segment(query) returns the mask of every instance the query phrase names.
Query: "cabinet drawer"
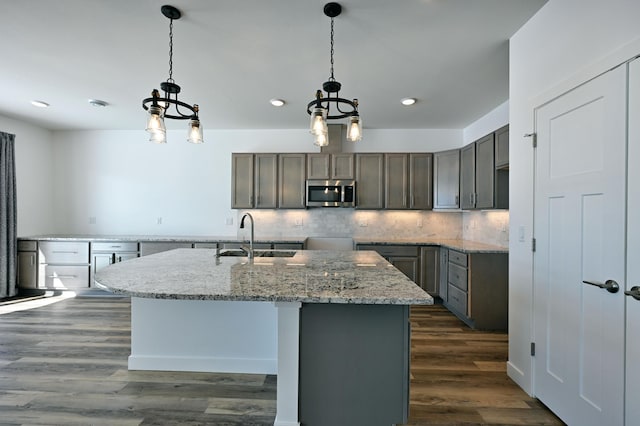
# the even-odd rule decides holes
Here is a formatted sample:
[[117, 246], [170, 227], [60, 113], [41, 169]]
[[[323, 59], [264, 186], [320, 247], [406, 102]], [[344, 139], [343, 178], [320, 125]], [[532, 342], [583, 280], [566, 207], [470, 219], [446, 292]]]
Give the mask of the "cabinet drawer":
[[89, 287], [89, 266], [76, 266], [54, 265], [48, 265], [45, 267], [44, 282], [44, 286], [47, 288], [63, 289], [68, 288], [84, 288]]
[[17, 246], [18, 251], [36, 251], [37, 249], [37, 243], [38, 242], [29, 240], [30, 241], [19, 240]]
[[467, 291], [468, 287], [467, 274], [467, 269], [453, 263], [449, 263], [448, 268], [448, 279], [449, 283], [454, 285], [463, 291]]
[[124, 242], [114, 241], [112, 242], [96, 242], [92, 243], [92, 250], [95, 252], [101, 251], [108, 252], [138, 252], [138, 242]]
[[89, 242], [75, 242], [45, 241], [39, 243], [40, 249], [40, 258], [39, 263], [44, 264], [65, 263], [69, 264], [78, 263], [89, 263]]
[[448, 304], [451, 308], [464, 315], [467, 316], [467, 292], [462, 291], [458, 288], [450, 283], [448, 286]]
[[357, 246], [357, 250], [372, 250], [377, 252], [384, 257], [416, 257], [420, 254], [418, 252], [419, 248], [416, 246], [406, 246], [378, 245], [374, 244], [370, 245], [359, 245]]
[[449, 261], [465, 267], [467, 267], [468, 263], [467, 256], [465, 253], [463, 253], [453, 250], [449, 249]]

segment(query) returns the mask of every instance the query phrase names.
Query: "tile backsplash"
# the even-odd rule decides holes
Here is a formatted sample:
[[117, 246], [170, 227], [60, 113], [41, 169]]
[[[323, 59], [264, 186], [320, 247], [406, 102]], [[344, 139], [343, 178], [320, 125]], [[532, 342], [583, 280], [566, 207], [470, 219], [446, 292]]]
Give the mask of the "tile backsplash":
[[[360, 210], [336, 208], [317, 208], [305, 210], [250, 210], [255, 220], [255, 233], [257, 238], [262, 236], [269, 237], [303, 236], [308, 237], [360, 237], [383, 238], [459, 238], [508, 247], [509, 212], [505, 211], [453, 212], [416, 211]], [[245, 211], [238, 211], [237, 224]], [[238, 230], [238, 236], [244, 236], [245, 230]]]

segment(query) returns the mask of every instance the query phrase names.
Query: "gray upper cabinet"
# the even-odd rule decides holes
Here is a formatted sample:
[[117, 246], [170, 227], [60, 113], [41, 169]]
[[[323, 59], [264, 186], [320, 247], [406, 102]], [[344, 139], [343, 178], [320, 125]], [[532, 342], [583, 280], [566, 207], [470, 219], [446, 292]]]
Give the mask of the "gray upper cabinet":
[[460, 168], [460, 207], [463, 209], [473, 209], [475, 206], [475, 176], [476, 166], [475, 168], [476, 158], [475, 143], [472, 143], [461, 149], [460, 154], [461, 161]]
[[255, 202], [254, 208], [276, 208], [278, 200], [277, 193], [278, 165], [278, 154], [255, 154], [255, 169], [254, 180]]
[[409, 208], [414, 209], [429, 210], [433, 208], [433, 154], [429, 153], [414, 153], [409, 155]]
[[460, 206], [459, 202], [460, 180], [460, 149], [452, 150], [435, 153], [433, 158], [434, 168], [434, 198], [433, 209], [458, 209]]
[[407, 154], [401, 154], [393, 153], [384, 155], [385, 159], [385, 208], [390, 209], [408, 209], [408, 158]]
[[337, 154], [317, 153], [312, 154], [307, 154], [307, 179], [354, 179], [355, 175], [354, 170], [354, 155], [342, 153]]
[[357, 202], [356, 207], [360, 209], [380, 209], [384, 208], [384, 158], [383, 154], [370, 154], [356, 154], [355, 158], [356, 162], [356, 196]]
[[496, 169], [508, 168], [509, 164], [509, 126], [507, 125], [495, 131], [495, 165]]
[[232, 196], [231, 204], [231, 208], [239, 209], [244, 208], [253, 208], [254, 204], [254, 195], [253, 191], [254, 179], [254, 154], [234, 153], [232, 156], [232, 188], [231, 192]]
[[385, 208], [390, 209], [420, 209], [427, 210], [433, 208], [433, 154], [428, 153], [394, 154], [385, 154]]
[[305, 208], [305, 185], [306, 167], [305, 169], [306, 158], [306, 154], [279, 154], [278, 178], [279, 186], [278, 196], [279, 196], [278, 204], [280, 208]]
[[494, 135], [493, 133], [475, 142], [476, 154], [475, 177], [475, 194], [474, 198], [475, 204], [474, 208], [481, 209], [487, 209], [494, 208], [495, 204], [494, 199], [494, 186], [495, 166], [494, 143]]

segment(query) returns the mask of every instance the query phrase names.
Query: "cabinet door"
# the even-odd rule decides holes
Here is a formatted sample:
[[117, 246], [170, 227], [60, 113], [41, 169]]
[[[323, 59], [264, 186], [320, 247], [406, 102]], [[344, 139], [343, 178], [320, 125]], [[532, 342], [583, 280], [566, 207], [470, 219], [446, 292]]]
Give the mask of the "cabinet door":
[[305, 208], [305, 162], [306, 158], [305, 154], [279, 154], [279, 192], [279, 208]]
[[440, 247], [421, 247], [421, 263], [420, 286], [432, 296], [439, 296], [439, 259]]
[[17, 279], [18, 287], [24, 289], [37, 289], [37, 272], [38, 268], [37, 263], [37, 252], [18, 252], [17, 255], [18, 264]]
[[254, 158], [253, 154], [240, 154], [234, 153], [232, 156], [232, 185], [231, 192], [232, 196], [231, 203], [231, 208], [239, 209], [242, 208], [254, 208]]
[[333, 179], [354, 179], [355, 175], [354, 170], [354, 154], [331, 154], [331, 175]]
[[356, 193], [357, 203], [356, 207], [360, 209], [382, 209], [384, 206], [384, 170], [383, 166], [384, 160], [383, 154], [356, 154]]
[[407, 154], [397, 154], [385, 154], [385, 208], [390, 209], [408, 209], [408, 158]]
[[498, 129], [495, 133], [495, 168], [503, 168], [508, 167], [509, 163], [509, 127], [508, 125]]
[[414, 209], [429, 210], [433, 208], [433, 154], [429, 153], [415, 153], [409, 155], [409, 208]]
[[330, 179], [330, 155], [322, 153], [314, 153], [312, 154], [307, 154], [307, 172], [306, 179]]
[[471, 209], [475, 208], [475, 164], [476, 160], [475, 155], [475, 143], [472, 143], [461, 149], [460, 180], [461, 189], [460, 190], [460, 207], [463, 209]]
[[277, 164], [278, 166], [277, 154], [255, 154], [255, 178], [254, 182], [255, 196], [255, 208], [277, 208]]
[[109, 265], [113, 263], [113, 253], [93, 253], [93, 265], [94, 273]]
[[434, 208], [439, 209], [458, 209], [460, 206], [459, 202], [460, 180], [460, 150], [452, 150], [450, 151], [439, 152], [434, 154], [434, 183], [435, 187], [434, 192]]
[[475, 204], [474, 208], [481, 209], [489, 209], [494, 207], [494, 191], [495, 187], [494, 183], [495, 169], [494, 144], [494, 135], [493, 133], [481, 139], [476, 142], [475, 183], [475, 194], [474, 198]]
[[419, 262], [417, 257], [397, 257], [393, 256], [388, 258], [388, 261], [395, 267], [403, 273], [410, 279], [414, 282], [418, 283], [418, 275], [419, 271], [418, 266]]
[[442, 246], [439, 250], [439, 287], [438, 289], [440, 298], [446, 303], [448, 299], [448, 263], [449, 261], [448, 256], [449, 250]]

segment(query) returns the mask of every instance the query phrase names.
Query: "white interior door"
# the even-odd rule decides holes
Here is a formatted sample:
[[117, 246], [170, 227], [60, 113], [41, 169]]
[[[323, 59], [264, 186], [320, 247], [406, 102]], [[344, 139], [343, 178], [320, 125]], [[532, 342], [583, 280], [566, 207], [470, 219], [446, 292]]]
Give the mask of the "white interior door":
[[598, 283], [615, 280], [623, 290], [625, 283], [625, 254], [626, 102], [626, 67], [619, 67], [536, 109], [536, 129], [538, 144], [536, 152], [534, 230], [537, 246], [534, 257], [534, 334], [536, 349], [534, 361], [534, 391], [536, 396], [569, 425], [623, 426], [624, 402], [624, 309], [625, 299], [623, 291], [613, 293], [582, 281]]
[[[629, 66], [629, 125], [628, 170], [628, 218], [627, 241], [627, 290], [637, 294], [637, 290], [632, 288], [640, 285], [640, 142], [640, 60], [635, 60]], [[640, 301], [628, 295], [626, 299], [627, 305], [626, 344], [626, 425], [628, 426], [640, 424], [640, 404], [638, 400], [640, 396]]]

